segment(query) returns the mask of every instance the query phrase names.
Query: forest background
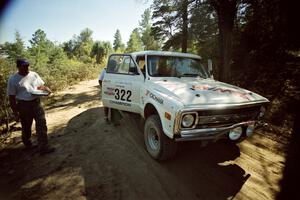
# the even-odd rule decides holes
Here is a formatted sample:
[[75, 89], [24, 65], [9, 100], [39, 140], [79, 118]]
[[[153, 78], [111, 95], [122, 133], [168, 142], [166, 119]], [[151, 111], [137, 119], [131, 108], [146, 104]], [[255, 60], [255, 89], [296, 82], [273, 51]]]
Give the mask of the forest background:
[[112, 53], [118, 53], [148, 50], [162, 50], [188, 52], [200, 55], [206, 63], [208, 59], [212, 59], [214, 68], [214, 75], [216, 79], [246, 88], [267, 97], [271, 102], [267, 111], [266, 122], [273, 124], [272, 132], [280, 138], [283, 131], [288, 138], [291, 133], [297, 111], [296, 107], [299, 103], [300, 44], [299, 31], [296, 26], [298, 18], [297, 7], [292, 1], [280, 0], [153, 0], [151, 7], [145, 10], [139, 21], [139, 26], [133, 30], [126, 44], [122, 41], [121, 31], [117, 29], [114, 36], [113, 45], [109, 41], [93, 40], [93, 30], [86, 28], [69, 40], [61, 43], [54, 42], [48, 39], [45, 31], [38, 29], [33, 33], [28, 46], [23, 41], [21, 32], [15, 31], [15, 40], [0, 45], [0, 117], [1, 133], [7, 133], [10, 129], [10, 124], [13, 120], [6, 93], [7, 81], [10, 75], [16, 71], [15, 62], [17, 58], [25, 58], [29, 60], [31, 70], [36, 71], [53, 91], [58, 91], [79, 81], [96, 78], [101, 70], [106, 64], [108, 56]]

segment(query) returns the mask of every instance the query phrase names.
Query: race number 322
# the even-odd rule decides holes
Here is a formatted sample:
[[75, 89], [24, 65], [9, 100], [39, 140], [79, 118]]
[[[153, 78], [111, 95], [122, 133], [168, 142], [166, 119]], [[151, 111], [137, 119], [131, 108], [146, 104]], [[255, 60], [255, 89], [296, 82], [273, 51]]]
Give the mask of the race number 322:
[[132, 92], [130, 90], [126, 90], [122, 89], [121, 90], [117, 89], [115, 89], [115, 98], [116, 100], [120, 100], [124, 101], [131, 102], [131, 98]]

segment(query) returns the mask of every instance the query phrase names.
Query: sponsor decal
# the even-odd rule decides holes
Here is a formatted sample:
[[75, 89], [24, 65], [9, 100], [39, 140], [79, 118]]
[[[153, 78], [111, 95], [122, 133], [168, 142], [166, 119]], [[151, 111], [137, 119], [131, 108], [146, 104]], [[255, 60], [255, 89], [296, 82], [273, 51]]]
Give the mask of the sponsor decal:
[[131, 104], [126, 102], [120, 101], [110, 100], [109, 103], [118, 105], [130, 107], [131, 105]]
[[125, 86], [123, 85], [116, 85], [116, 87], [121, 88], [125, 88]]
[[248, 93], [240, 92], [241, 91], [236, 91], [229, 89], [218, 87], [212, 87], [208, 85], [192, 85], [192, 90], [209, 90], [222, 93], [226, 93], [227, 92], [245, 99], [250, 100], [249, 95], [248, 97]]
[[111, 96], [112, 96], [116, 93], [114, 91], [115, 89], [116, 88], [107, 87], [105, 91], [104, 90], [104, 94]]
[[192, 88], [190, 89], [195, 90], [207, 90], [211, 87], [208, 85], [192, 85]]
[[148, 90], [146, 92], [146, 96], [148, 96], [155, 101], [163, 105], [163, 101], [164, 101], [162, 98], [157, 96]]
[[227, 92], [233, 94], [234, 96], [238, 96], [244, 99], [250, 100], [250, 98], [249, 98], [247, 93], [236, 91], [235, 91], [228, 89], [218, 88], [214, 88], [210, 90], [223, 93]]
[[107, 89], [106, 87], [107, 91], [114, 91], [115, 89], [116, 88], [107, 87]]
[[115, 94], [113, 90], [112, 92], [110, 91], [104, 91], [104, 95], [105, 94], [109, 96], [113, 96]]

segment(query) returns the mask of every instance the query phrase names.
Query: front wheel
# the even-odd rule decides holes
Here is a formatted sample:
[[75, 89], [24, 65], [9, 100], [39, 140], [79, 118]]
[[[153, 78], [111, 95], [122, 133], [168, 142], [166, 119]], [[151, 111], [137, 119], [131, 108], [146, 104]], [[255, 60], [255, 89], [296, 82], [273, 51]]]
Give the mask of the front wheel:
[[171, 158], [175, 156], [177, 149], [177, 143], [172, 140], [166, 136], [163, 132], [161, 123], [160, 119], [158, 115], [150, 115], [146, 120], [144, 130], [144, 139], [146, 147], [148, 152], [151, 156], [152, 157], [157, 160], [166, 160]]

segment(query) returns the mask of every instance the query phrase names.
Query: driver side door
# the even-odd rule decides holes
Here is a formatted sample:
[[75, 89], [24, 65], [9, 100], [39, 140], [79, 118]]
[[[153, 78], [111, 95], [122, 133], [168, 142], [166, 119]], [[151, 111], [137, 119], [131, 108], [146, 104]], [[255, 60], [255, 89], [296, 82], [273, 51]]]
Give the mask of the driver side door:
[[144, 81], [144, 77], [138, 68], [135, 62], [130, 55], [126, 54], [114, 54], [109, 57], [107, 68], [107, 71], [103, 81], [102, 92], [102, 98], [104, 106], [121, 110], [138, 113], [141, 111], [140, 100], [140, 88]]

